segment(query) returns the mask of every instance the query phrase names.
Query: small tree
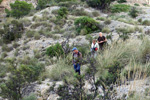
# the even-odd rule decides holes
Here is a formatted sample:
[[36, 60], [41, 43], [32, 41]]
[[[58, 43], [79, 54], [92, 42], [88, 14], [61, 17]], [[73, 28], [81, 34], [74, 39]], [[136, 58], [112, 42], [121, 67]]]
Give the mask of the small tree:
[[61, 45], [58, 43], [53, 46], [50, 46], [48, 49], [47, 47], [46, 54], [52, 57], [57, 56], [58, 57], [64, 54], [64, 52]]
[[104, 9], [108, 8], [111, 2], [116, 0], [83, 0], [81, 1], [86, 1], [88, 5], [94, 8], [100, 9]]
[[134, 7], [130, 10], [129, 14], [131, 17], [136, 18], [138, 16], [139, 12], [136, 7]]
[[2, 35], [3, 42], [7, 43], [17, 39], [21, 37], [24, 30], [23, 24], [17, 21], [18, 20], [14, 20], [10, 23], [12, 24], [6, 24], [4, 25], [4, 29], [1, 30], [1, 37]]
[[46, 8], [46, 4], [51, 0], [38, 0], [38, 4], [36, 8], [37, 10]]
[[15, 1], [15, 3], [12, 3], [10, 4], [11, 10], [10, 12], [7, 8], [6, 10], [7, 16], [12, 16], [18, 18], [22, 17], [28, 14], [32, 8], [32, 4], [28, 4], [27, 2], [23, 1], [17, 1], [19, 0]]
[[58, 10], [58, 14], [57, 18], [59, 19], [64, 18], [66, 18], [68, 13], [68, 9], [65, 7], [63, 7]]
[[76, 30], [80, 35], [81, 30], [83, 29], [87, 30], [87, 34], [89, 34], [99, 29], [98, 24], [98, 22], [97, 22], [93, 19], [89, 17], [83, 16], [84, 17], [77, 18], [75, 21]]
[[21, 91], [25, 84], [25, 81], [21, 73], [22, 72], [18, 72], [20, 71], [16, 69], [14, 70], [13, 71], [13, 72], [11, 76], [9, 76], [9, 80], [8, 81], [7, 80], [5, 84], [1, 84], [1, 86], [0, 86], [2, 90], [2, 96], [4, 96], [4, 98], [8, 98], [10, 100], [20, 100], [21, 97], [22, 99], [22, 92]]

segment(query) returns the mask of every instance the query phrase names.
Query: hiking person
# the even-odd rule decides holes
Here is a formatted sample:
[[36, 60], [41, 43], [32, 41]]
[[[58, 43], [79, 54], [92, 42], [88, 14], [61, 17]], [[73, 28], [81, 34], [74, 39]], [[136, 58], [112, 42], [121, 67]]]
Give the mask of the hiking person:
[[105, 36], [104, 37], [101, 31], [99, 34], [98, 40], [97, 38], [99, 46], [99, 47], [102, 51], [104, 48], [105, 43], [106, 45], [107, 40]]
[[75, 72], [77, 72], [80, 76], [80, 67], [81, 63], [82, 55], [77, 49], [75, 46], [72, 50], [73, 52], [73, 63]]
[[91, 45], [91, 52], [93, 57], [95, 58], [97, 56], [97, 52], [99, 49], [99, 44], [95, 41], [97, 40], [93, 40], [93, 41]]

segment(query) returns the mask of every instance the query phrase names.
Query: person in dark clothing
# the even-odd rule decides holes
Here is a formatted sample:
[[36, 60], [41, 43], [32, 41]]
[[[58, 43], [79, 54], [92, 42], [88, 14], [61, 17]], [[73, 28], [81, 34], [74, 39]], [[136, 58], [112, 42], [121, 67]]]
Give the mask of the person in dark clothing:
[[103, 48], [105, 44], [107, 41], [106, 37], [102, 35], [102, 32], [100, 32], [99, 35], [98, 40], [97, 40], [99, 45], [99, 49], [103, 50], [105, 48]]

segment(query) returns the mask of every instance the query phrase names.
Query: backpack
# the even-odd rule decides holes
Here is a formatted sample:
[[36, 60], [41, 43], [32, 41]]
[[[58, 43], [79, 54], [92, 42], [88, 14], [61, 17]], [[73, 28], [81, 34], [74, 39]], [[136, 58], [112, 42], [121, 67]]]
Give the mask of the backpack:
[[[77, 53], [78, 57], [80, 56], [80, 52], [78, 50], [78, 55]], [[74, 58], [74, 52], [73, 54], [73, 60]]]

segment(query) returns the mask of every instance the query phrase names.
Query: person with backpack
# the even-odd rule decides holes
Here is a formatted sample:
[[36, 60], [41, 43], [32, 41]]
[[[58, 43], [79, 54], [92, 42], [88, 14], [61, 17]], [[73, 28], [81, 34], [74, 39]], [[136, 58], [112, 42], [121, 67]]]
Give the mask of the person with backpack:
[[94, 59], [97, 55], [97, 51], [99, 50], [99, 46], [97, 42], [95, 41], [97, 40], [93, 40], [93, 41], [91, 45], [91, 49], [92, 57], [94, 57]]
[[99, 48], [102, 50], [104, 50], [104, 45], [106, 44], [107, 40], [105, 36], [104, 37], [101, 31], [99, 34], [98, 40], [97, 38], [99, 46]]
[[78, 51], [76, 47], [75, 47], [72, 49], [73, 53], [73, 62], [72, 60], [73, 63], [75, 72], [77, 72], [80, 76], [80, 69], [82, 57], [82, 54]]

